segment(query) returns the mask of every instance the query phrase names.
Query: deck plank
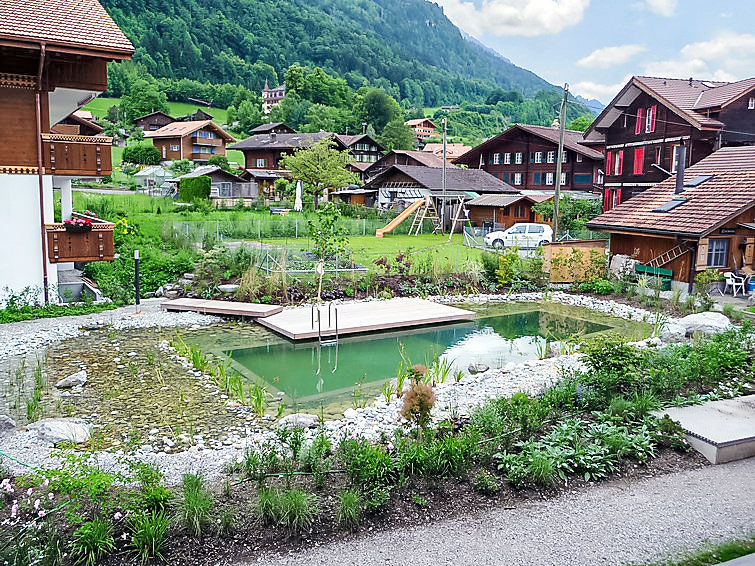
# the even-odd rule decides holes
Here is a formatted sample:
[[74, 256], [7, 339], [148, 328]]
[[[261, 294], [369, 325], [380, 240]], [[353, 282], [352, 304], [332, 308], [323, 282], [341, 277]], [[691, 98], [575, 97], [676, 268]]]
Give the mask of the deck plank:
[[[345, 335], [474, 319], [477, 313], [416, 298], [402, 298], [385, 301], [369, 301], [338, 304], [338, 336]], [[258, 320], [260, 324], [292, 340], [304, 340], [318, 337], [317, 318], [312, 325], [312, 306], [307, 306], [284, 310], [280, 313]], [[334, 311], [329, 319], [328, 304], [321, 306], [321, 336], [326, 337], [334, 337], [336, 333], [336, 324]]]
[[270, 316], [281, 312], [284, 308], [279, 305], [273, 305], [253, 303], [210, 300], [187, 298], [181, 298], [162, 302], [161, 309], [168, 311], [187, 311], [198, 312], [204, 314], [216, 314], [221, 315], [244, 316], [252, 318], [261, 318]]

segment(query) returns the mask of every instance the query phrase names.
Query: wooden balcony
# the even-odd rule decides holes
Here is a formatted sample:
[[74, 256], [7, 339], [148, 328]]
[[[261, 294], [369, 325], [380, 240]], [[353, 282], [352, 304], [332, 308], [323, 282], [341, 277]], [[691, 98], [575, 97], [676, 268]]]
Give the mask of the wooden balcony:
[[114, 225], [110, 223], [93, 223], [91, 231], [81, 233], [67, 232], [63, 223], [46, 224], [48, 260], [52, 263], [68, 262], [111, 261], [114, 257]]
[[112, 138], [105, 137], [42, 133], [43, 147], [43, 164], [47, 174], [83, 177], [92, 176], [108, 176], [112, 174], [112, 158], [111, 154]]

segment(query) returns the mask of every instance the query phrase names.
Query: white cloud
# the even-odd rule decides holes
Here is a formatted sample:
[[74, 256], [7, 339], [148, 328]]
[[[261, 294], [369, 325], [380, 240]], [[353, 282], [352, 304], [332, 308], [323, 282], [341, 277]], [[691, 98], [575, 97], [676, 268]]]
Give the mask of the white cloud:
[[604, 69], [625, 64], [637, 55], [647, 50], [646, 46], [639, 44], [629, 44], [625, 45], [606, 47], [597, 49], [588, 55], [577, 61], [577, 65], [590, 68], [599, 68]]
[[452, 22], [471, 35], [479, 37], [484, 33], [500, 36], [518, 35], [530, 37], [557, 33], [566, 28], [577, 24], [582, 21], [585, 12], [591, 0], [483, 0], [478, 7], [472, 0], [435, 0], [443, 7], [446, 14]]
[[573, 83], [570, 87], [570, 92], [584, 97], [590, 99], [596, 99], [606, 104], [621, 90], [630, 79], [632, 75], [626, 75], [620, 82], [613, 84], [607, 84], [590, 81], [584, 81]]
[[671, 17], [674, 15], [677, 5], [677, 0], [643, 0], [643, 7], [648, 10], [658, 15], [665, 17]]

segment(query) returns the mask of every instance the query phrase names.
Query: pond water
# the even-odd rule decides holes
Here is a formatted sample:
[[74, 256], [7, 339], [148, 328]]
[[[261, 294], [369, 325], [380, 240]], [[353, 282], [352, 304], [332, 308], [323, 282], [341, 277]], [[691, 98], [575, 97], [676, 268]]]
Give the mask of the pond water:
[[434, 358], [444, 359], [452, 366], [451, 373], [466, 372], [470, 364], [481, 364], [493, 368], [502, 368], [508, 363], [536, 359], [547, 345], [546, 341], [564, 341], [574, 337], [585, 337], [611, 329], [611, 325], [578, 317], [572, 312], [550, 311], [533, 305], [527, 310], [502, 314], [485, 312], [475, 321], [394, 332], [342, 338], [337, 345], [321, 346], [317, 342], [295, 343], [284, 339], [261, 346], [228, 350], [236, 368], [251, 380], [261, 379], [272, 389], [283, 393], [288, 403], [294, 402], [303, 407], [311, 407], [353, 394], [356, 385], [358, 394], [365, 387], [370, 393], [395, 376], [400, 363], [432, 365]]

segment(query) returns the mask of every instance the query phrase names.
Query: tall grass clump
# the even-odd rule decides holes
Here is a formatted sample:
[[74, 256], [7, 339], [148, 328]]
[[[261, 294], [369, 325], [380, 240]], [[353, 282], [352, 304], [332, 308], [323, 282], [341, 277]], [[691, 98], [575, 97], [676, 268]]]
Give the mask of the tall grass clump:
[[184, 474], [182, 479], [183, 487], [183, 494], [178, 504], [178, 515], [184, 527], [194, 536], [201, 536], [210, 522], [211, 510], [213, 503], [212, 496], [205, 487], [202, 477], [197, 474]]

